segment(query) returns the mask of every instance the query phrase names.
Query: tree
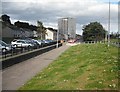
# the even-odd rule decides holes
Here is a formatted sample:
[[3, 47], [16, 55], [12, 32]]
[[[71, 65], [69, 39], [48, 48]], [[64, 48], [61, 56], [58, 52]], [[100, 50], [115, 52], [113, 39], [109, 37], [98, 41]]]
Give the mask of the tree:
[[3, 20], [6, 24], [10, 24], [11, 26], [10, 16], [9, 16], [5, 14], [1, 16], [2, 22]]
[[22, 22], [18, 21], [14, 23], [14, 25], [20, 28], [25, 28], [29, 29], [33, 31], [33, 30], [37, 30], [37, 26], [33, 25], [28, 25], [30, 24], [26, 22]]
[[37, 30], [37, 26], [33, 25], [29, 25], [29, 29], [33, 30]]
[[106, 32], [102, 25], [98, 22], [91, 22], [90, 24], [86, 25], [84, 25], [82, 31], [83, 29], [83, 40], [86, 41], [100, 41], [104, 39], [105, 37]]
[[42, 22], [41, 21], [37, 21], [37, 31], [40, 35], [40, 38], [43, 39], [45, 38], [46, 30], [46, 28], [44, 27]]
[[28, 28], [29, 30], [29, 23], [25, 22], [22, 22], [18, 21], [14, 23], [14, 25], [20, 28]]

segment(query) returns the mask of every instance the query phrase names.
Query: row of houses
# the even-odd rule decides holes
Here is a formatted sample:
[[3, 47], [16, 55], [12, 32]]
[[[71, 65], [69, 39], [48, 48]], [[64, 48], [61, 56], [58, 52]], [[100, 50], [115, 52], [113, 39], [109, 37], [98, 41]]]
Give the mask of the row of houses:
[[[11, 38], [11, 40], [17, 38], [25, 38], [26, 37], [33, 38], [40, 37], [38, 36], [42, 35], [35, 30], [32, 30], [24, 28], [19, 28], [14, 25], [10, 25], [5, 23], [2, 21], [0, 21], [0, 29], [1, 27], [0, 32], [0, 38], [1, 36], [4, 41], [6, 40], [10, 40]], [[52, 28], [46, 28], [46, 34], [44, 34], [44, 38], [42, 39], [48, 39], [57, 40], [57, 30], [56, 30]]]
[[10, 25], [0, 21], [0, 25], [2, 25], [1, 34], [2, 37], [5, 38], [14, 38], [27, 37], [35, 37], [36, 36], [36, 32], [29, 29], [24, 29], [26, 28], [22, 29], [24, 28], [19, 28], [13, 25]]
[[[36, 38], [38, 37], [42, 39], [46, 39], [57, 40], [57, 36], [58, 36], [58, 40], [66, 40], [70, 38], [74, 39], [78, 39], [81, 37], [78, 35], [76, 35], [76, 26], [75, 19], [73, 18], [62, 18], [58, 20], [58, 30], [51, 28], [46, 28], [46, 32], [45, 34], [39, 33], [35, 30], [31, 30], [26, 28], [20, 28], [14, 25], [5, 23], [4, 21], [0, 20], [0, 37], [2, 37], [2, 40], [7, 41], [7, 40], [10, 41], [16, 38], [23, 38], [27, 37], [32, 38]], [[57, 33], [58, 31], [58, 35]]]

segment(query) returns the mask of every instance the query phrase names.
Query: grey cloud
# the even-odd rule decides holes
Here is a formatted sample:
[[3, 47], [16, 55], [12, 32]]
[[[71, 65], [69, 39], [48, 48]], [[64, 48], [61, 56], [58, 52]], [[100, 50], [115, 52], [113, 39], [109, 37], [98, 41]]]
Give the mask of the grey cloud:
[[[63, 3], [57, 4], [53, 2], [52, 2], [48, 4], [43, 5], [39, 3], [28, 3], [22, 2], [24, 3], [20, 2], [2, 2], [2, 10], [3, 14], [7, 14], [12, 18], [10, 19], [21, 20], [33, 22], [35, 23], [37, 20], [41, 20], [42, 22], [46, 24], [49, 23], [57, 24], [58, 18], [61, 17], [75, 17], [76, 19], [77, 25], [77, 29], [82, 27], [79, 27], [79, 25], [85, 25], [85, 24], [90, 22], [93, 21], [98, 21], [105, 24], [106, 23], [108, 22], [108, 17], [107, 13], [108, 11], [106, 9], [99, 12], [93, 11], [88, 11], [88, 7], [86, 6], [79, 6], [82, 4], [78, 3], [67, 3], [70, 5], [63, 4], [63, 7], [62, 4]], [[113, 11], [112, 9], [111, 14], [112, 14], [111, 18], [111, 22], [115, 22], [117, 21], [116, 14], [115, 16], [116, 12], [117, 11]]]

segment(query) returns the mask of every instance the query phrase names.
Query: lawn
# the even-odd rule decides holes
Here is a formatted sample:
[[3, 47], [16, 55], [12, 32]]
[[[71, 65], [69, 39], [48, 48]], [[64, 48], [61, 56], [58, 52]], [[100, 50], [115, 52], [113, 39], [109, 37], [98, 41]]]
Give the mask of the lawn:
[[118, 67], [118, 48], [113, 46], [110, 46], [108, 49], [107, 45], [103, 44], [79, 44], [81, 45], [74, 46], [70, 48], [61, 55], [46, 68], [30, 80], [18, 90], [98, 90], [96, 89], [103, 90], [117, 90], [118, 88], [118, 80], [119, 76], [118, 75], [119, 69], [120, 67]]
[[120, 40], [120, 39], [110, 39], [111, 42], [119, 42]]

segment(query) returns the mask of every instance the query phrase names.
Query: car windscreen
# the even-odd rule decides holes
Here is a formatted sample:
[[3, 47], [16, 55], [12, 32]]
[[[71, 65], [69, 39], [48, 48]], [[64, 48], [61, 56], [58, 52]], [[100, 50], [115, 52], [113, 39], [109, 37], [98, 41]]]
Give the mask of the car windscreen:
[[17, 43], [26, 43], [23, 41], [17, 41]]
[[1, 41], [0, 40], [0, 44], [3, 46], [7, 46], [7, 44], [5, 42]]

